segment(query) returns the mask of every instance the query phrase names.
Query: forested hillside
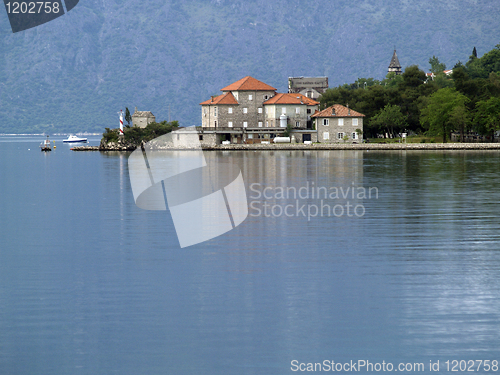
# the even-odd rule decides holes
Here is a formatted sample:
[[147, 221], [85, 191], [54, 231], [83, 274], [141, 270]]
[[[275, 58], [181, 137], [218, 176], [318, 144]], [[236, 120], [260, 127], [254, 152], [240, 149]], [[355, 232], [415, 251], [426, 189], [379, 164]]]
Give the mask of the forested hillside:
[[330, 87], [353, 82], [359, 77], [384, 78], [395, 46], [403, 68], [415, 64], [428, 71], [428, 58], [435, 55], [450, 68], [469, 55], [475, 45], [480, 57], [500, 42], [500, 3], [496, 0], [451, 0], [445, 3], [426, 0], [407, 0], [392, 2], [377, 0], [320, 0], [307, 2], [295, 0], [256, 1], [226, 0], [206, 1], [152, 0], [148, 1], [112, 0], [81, 0], [77, 6], [66, 15], [39, 27], [15, 34], [11, 32], [5, 11], [0, 11], [0, 133], [84, 131], [101, 131], [118, 123], [117, 112], [126, 107], [153, 111], [158, 121], [170, 119], [179, 121], [181, 127], [200, 123], [199, 103], [218, 92], [223, 87], [249, 74], [285, 92], [288, 76], [329, 76]]

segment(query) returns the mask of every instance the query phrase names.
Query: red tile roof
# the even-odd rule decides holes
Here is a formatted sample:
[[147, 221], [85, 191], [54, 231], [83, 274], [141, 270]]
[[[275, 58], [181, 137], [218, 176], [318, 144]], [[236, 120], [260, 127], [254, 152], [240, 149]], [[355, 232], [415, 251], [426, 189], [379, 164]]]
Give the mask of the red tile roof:
[[252, 77], [247, 76], [221, 89], [221, 91], [276, 91], [277, 89], [266, 84]]
[[202, 105], [214, 105], [216, 104], [221, 105], [226, 104], [231, 105], [231, 104], [235, 105], [239, 104], [231, 92], [226, 93], [218, 96], [210, 99], [199, 104]]
[[298, 104], [315, 105], [319, 105], [320, 103], [299, 93], [281, 93], [277, 94], [268, 100], [263, 103], [264, 105], [271, 104]]
[[[312, 115], [311, 117], [364, 117], [366, 116], [362, 114], [346, 107], [338, 104], [334, 104], [334, 105], [327, 108]], [[335, 108], [335, 114], [331, 111]]]

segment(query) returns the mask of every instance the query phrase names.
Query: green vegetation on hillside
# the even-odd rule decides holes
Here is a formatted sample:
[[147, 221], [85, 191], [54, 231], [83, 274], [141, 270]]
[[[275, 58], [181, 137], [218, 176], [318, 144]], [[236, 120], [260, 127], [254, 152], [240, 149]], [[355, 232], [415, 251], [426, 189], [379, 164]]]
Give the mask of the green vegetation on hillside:
[[455, 65], [452, 75], [448, 76], [441, 71], [446, 66], [440, 63], [438, 58], [434, 56], [429, 60], [435, 78], [431, 79], [416, 65], [407, 67], [401, 76], [397, 76], [392, 73], [387, 75], [386, 79], [379, 81], [371, 79], [358, 79], [354, 84], [328, 89], [321, 99], [321, 108], [325, 108], [335, 103], [348, 104], [353, 109], [366, 115], [364, 123], [366, 137], [374, 137], [378, 134], [396, 134], [404, 132], [424, 133], [429, 136], [440, 136], [445, 143], [454, 130], [462, 135], [467, 132], [476, 132], [490, 140], [494, 140], [494, 133], [500, 129], [500, 44], [479, 59], [473, 53], [466, 64], [459, 62]]

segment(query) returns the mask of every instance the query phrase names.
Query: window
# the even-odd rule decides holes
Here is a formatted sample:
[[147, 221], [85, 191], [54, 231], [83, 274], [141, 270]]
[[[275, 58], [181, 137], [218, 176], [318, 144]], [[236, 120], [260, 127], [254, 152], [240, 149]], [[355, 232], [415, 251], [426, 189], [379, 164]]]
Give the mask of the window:
[[266, 115], [268, 113], [268, 109], [270, 108], [266, 107]]
[[352, 120], [352, 125], [354, 126], [358, 126], [358, 120], [359, 119], [355, 118], [353, 119]]
[[217, 117], [217, 107], [214, 107], [214, 117]]
[[339, 118], [338, 120], [338, 124], [339, 126], [343, 126], [344, 124], [344, 119], [343, 118]]
[[180, 135], [178, 133], [177, 135], [177, 140], [181, 139], [180, 138]]
[[247, 126], [247, 122], [245, 122], [247, 121], [243, 122], [243, 127], [246, 128]]
[[228, 127], [233, 127], [233, 122], [231, 121], [228, 122]]
[[214, 126], [217, 127], [217, 121], [214, 121]]
[[199, 140], [202, 141], [203, 139], [203, 135], [199, 135]]
[[258, 122], [258, 127], [262, 127], [263, 126], [263, 122], [261, 121]]
[[266, 121], [266, 127], [269, 127], [269, 123], [270, 122]]
[[268, 100], [269, 98], [269, 96], [268, 95], [264, 95], [263, 98], [264, 100]]
[[354, 131], [352, 134], [352, 139], [357, 139], [356, 135], [357, 137], [357, 135]]
[[248, 97], [249, 101], [252, 101], [253, 99], [253, 95], [251, 94], [250, 93]]
[[248, 139], [253, 139], [253, 134], [248, 134]]
[[323, 125], [325, 126], [329, 126], [329, 119], [325, 119], [327, 118], [323, 119]]
[[309, 107], [307, 110], [307, 114], [311, 114], [311, 110]]
[[259, 107], [258, 109], [258, 113], [261, 114], [263, 113], [262, 107]]
[[298, 120], [295, 124], [296, 127], [300, 127], [300, 123]]
[[323, 140], [329, 140], [329, 134], [328, 132], [324, 132], [323, 135]]
[[203, 112], [204, 117], [206, 117], [207, 113], [207, 109], [205, 108], [204, 107]]
[[233, 108], [231, 107], [228, 108], [228, 113], [231, 114], [233, 113]]
[[300, 107], [296, 107], [295, 113], [298, 114], [300, 114]]
[[243, 108], [243, 113], [246, 114], [248, 113], [248, 108]]
[[282, 114], [286, 114], [286, 107], [282, 107]]
[[344, 135], [344, 133], [343, 132], [339, 132], [337, 135], [338, 140], [339, 139], [343, 139]]

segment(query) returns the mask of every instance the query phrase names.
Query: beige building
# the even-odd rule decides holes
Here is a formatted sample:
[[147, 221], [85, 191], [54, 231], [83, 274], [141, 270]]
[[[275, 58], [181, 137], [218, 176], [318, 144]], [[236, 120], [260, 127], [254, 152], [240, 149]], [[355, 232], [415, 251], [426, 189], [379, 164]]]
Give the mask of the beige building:
[[283, 127], [281, 120], [282, 116], [286, 116], [286, 123], [292, 125], [293, 128], [312, 129], [312, 121], [311, 117], [319, 107], [320, 103], [299, 93], [288, 93], [284, 94], [278, 94], [263, 103], [265, 108], [266, 120], [265, 127]]
[[362, 143], [363, 123], [364, 115], [349, 108], [338, 104], [336, 104], [312, 115], [311, 117], [316, 120], [316, 125], [318, 142], [323, 143]]
[[137, 111], [137, 107], [136, 106], [134, 114], [132, 114], [132, 120], [133, 126], [138, 126], [136, 127], [144, 128], [149, 124], [156, 121], [155, 116], [149, 111]]

